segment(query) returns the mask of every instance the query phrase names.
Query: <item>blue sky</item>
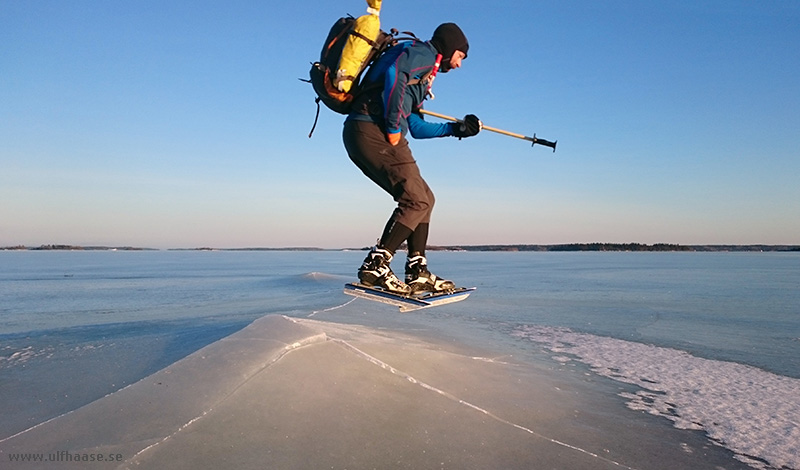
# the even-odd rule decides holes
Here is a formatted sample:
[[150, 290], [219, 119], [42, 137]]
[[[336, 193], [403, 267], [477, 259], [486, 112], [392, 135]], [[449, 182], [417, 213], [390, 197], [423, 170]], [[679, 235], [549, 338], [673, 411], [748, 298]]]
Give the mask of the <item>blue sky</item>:
[[[428, 38], [439, 22], [456, 21], [472, 44], [462, 68], [437, 79], [428, 109], [458, 116], [475, 112], [487, 125], [558, 141], [558, 152], [488, 132], [460, 141], [452, 138], [410, 141], [418, 163], [437, 196], [430, 244], [621, 242], [701, 244], [800, 244], [800, 3], [793, 1], [548, 2], [406, 1], [383, 0], [382, 24]], [[323, 108], [314, 137], [307, 137], [315, 112], [312, 89], [303, 82], [331, 24], [342, 14], [362, 15], [366, 2], [148, 1], [71, 1], [3, 0], [0, 4], [0, 245], [59, 243], [172, 247], [318, 246], [328, 248], [365, 246], [374, 243], [395, 204], [349, 162], [341, 142], [342, 117]]]

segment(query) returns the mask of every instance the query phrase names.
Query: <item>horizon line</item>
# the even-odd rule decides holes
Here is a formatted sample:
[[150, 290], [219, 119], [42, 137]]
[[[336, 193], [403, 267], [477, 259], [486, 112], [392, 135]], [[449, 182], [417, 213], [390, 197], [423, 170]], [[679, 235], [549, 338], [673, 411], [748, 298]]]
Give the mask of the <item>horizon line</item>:
[[[427, 251], [559, 251], [766, 251], [779, 251], [783, 252], [800, 251], [800, 245], [786, 244], [691, 244], [657, 243], [650, 244], [634, 242], [619, 243], [613, 242], [530, 244], [520, 243], [514, 244], [472, 244], [428, 245]], [[37, 246], [16, 245], [0, 247], [0, 251], [368, 251], [371, 246], [355, 247], [325, 248], [308, 246], [250, 247], [227, 248], [223, 247], [194, 247], [160, 248], [123, 246], [53, 244], [45, 244]], [[402, 245], [397, 251], [406, 251], [406, 246]]]

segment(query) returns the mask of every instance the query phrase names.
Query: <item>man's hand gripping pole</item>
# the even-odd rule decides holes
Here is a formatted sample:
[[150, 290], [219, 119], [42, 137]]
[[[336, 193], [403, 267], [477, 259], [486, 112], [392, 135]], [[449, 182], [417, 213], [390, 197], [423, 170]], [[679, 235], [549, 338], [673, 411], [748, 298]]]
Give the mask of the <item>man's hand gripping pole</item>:
[[[535, 134], [531, 137], [484, 125], [483, 124], [482, 129], [532, 142], [532, 146], [537, 144], [552, 148], [554, 153], [556, 149], [557, 141], [552, 142], [541, 138], [537, 138]], [[418, 110], [423, 114], [454, 122], [460, 122], [460, 120], [456, 118], [423, 109]]]

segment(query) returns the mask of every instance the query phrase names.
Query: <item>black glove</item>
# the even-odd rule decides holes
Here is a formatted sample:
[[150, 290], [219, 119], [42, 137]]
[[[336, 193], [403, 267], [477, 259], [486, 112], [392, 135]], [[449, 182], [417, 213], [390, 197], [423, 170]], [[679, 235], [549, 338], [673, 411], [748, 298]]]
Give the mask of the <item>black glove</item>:
[[478, 134], [482, 127], [482, 123], [478, 118], [478, 117], [472, 114], [467, 114], [461, 122], [453, 123], [453, 136], [460, 138], [470, 137]]

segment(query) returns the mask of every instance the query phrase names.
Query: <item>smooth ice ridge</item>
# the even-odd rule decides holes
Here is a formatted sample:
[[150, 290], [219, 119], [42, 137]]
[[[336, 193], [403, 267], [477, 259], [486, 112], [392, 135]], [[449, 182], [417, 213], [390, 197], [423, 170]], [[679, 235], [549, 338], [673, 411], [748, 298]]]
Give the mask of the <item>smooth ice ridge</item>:
[[[89, 404], [38, 424], [8, 437], [0, 439], [0, 457], [5, 460], [8, 455], [26, 453], [33, 448], [44, 455], [66, 449], [88, 453], [121, 454], [127, 460], [118, 468], [127, 468], [138, 465], [142, 457], [178, 436], [200, 421], [261, 373], [280, 361], [287, 354], [308, 345], [327, 341], [324, 332], [308, 329], [282, 316], [266, 316], [230, 336], [215, 342], [158, 372]], [[76, 466], [66, 462], [51, 462], [43, 468], [72, 468]]]
[[600, 375], [642, 387], [635, 393], [621, 393], [632, 410], [640, 410], [672, 420], [677, 428], [703, 430], [715, 442], [736, 452], [738, 459], [756, 468], [781, 468], [800, 469], [800, 380], [770, 373], [751, 366], [696, 357], [684, 351], [574, 332], [568, 329], [550, 327], [524, 326], [514, 331], [514, 336], [541, 343], [556, 354], [558, 362], [564, 362], [565, 354], [575, 357]]

